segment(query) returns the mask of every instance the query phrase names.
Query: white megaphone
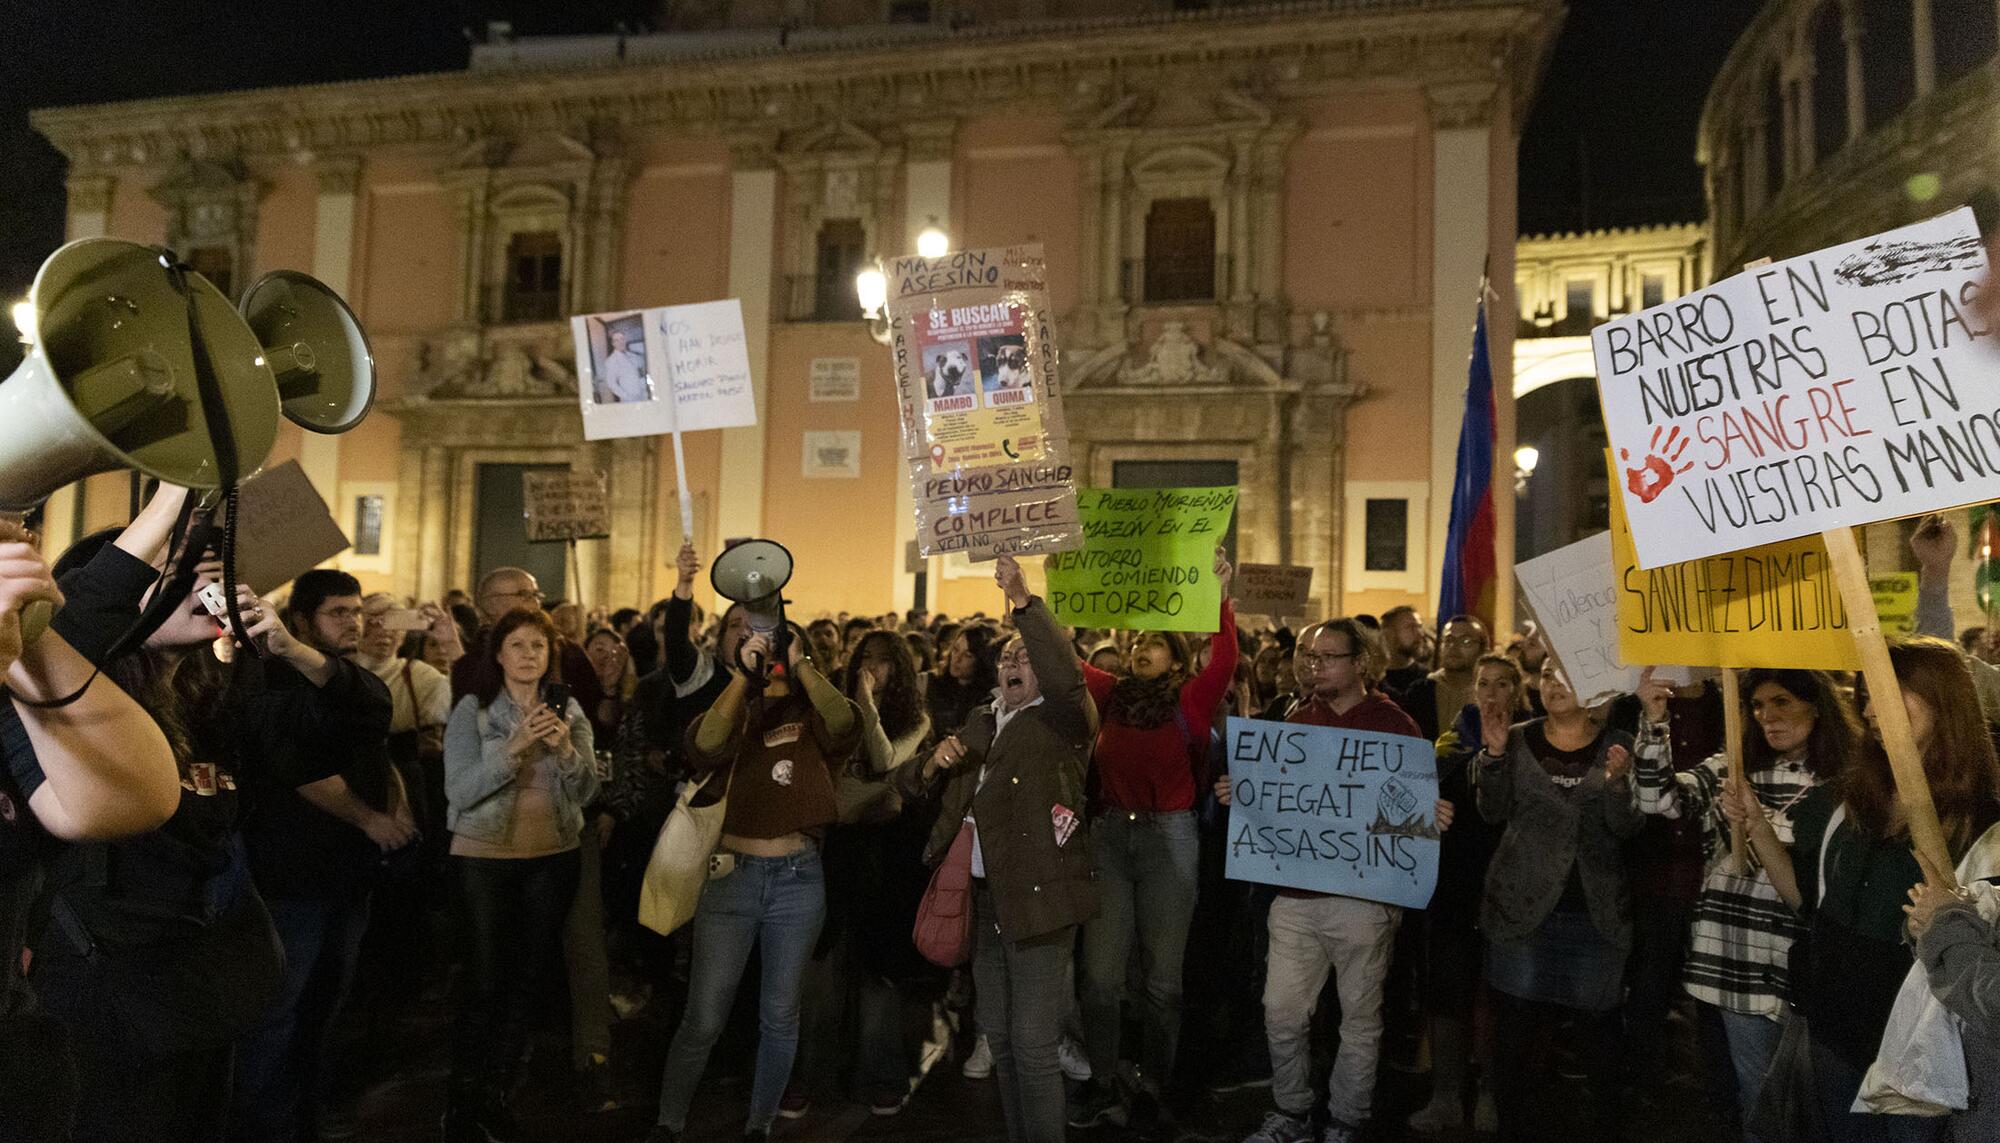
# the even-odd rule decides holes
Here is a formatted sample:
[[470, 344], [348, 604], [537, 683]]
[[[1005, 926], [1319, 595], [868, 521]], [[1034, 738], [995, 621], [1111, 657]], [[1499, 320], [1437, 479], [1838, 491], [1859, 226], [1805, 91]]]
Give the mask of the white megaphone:
[[770, 642], [775, 663], [758, 665], [760, 674], [766, 666], [782, 666], [788, 659], [789, 630], [786, 626], [782, 590], [793, 574], [794, 565], [792, 555], [783, 545], [767, 540], [750, 540], [730, 547], [717, 558], [711, 570], [711, 582], [718, 594], [743, 606], [752, 631], [766, 636]]

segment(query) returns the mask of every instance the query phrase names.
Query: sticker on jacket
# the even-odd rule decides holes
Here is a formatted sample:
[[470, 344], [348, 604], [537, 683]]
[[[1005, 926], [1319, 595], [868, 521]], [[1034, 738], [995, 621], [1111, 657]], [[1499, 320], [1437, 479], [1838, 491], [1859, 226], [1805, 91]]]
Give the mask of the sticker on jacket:
[[805, 728], [803, 722], [792, 722], [775, 727], [765, 733], [763, 740], [765, 746], [773, 748], [799, 742]]
[[1055, 840], [1058, 847], [1064, 846], [1074, 833], [1078, 824], [1077, 815], [1070, 809], [1060, 804], [1054, 804], [1051, 811]]
[[788, 759], [778, 760], [771, 770], [771, 778], [773, 782], [781, 786], [789, 787], [793, 783], [794, 766], [792, 761]]

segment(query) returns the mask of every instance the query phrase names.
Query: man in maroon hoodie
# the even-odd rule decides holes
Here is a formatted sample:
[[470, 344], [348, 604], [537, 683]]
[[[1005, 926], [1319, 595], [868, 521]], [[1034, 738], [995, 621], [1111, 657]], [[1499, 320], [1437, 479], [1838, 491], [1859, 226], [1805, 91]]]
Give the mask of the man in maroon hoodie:
[[[1271, 906], [1264, 1009], [1275, 1109], [1244, 1143], [1307, 1143], [1315, 1137], [1311, 1126], [1310, 1029], [1312, 1013], [1329, 972], [1333, 973], [1341, 1010], [1339, 1045], [1328, 1086], [1329, 1123], [1321, 1143], [1354, 1143], [1370, 1111], [1382, 1026], [1382, 997], [1402, 908], [1358, 898], [1283, 888]], [[1299, 639], [1294, 663], [1303, 697], [1290, 711], [1287, 722], [1422, 737], [1413, 719], [1372, 685], [1385, 663], [1377, 636], [1350, 618], [1338, 618], [1306, 628]], [[1435, 807], [1439, 830], [1450, 827], [1452, 804], [1440, 800]], [[1218, 799], [1228, 805], [1231, 788], [1226, 776], [1215, 784]]]

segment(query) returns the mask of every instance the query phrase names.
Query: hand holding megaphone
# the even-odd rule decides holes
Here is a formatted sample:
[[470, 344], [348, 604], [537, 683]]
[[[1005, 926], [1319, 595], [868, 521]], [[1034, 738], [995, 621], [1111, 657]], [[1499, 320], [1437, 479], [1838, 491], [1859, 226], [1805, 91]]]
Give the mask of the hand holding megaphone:
[[[26, 646], [46, 627], [49, 613], [63, 603], [63, 597], [46, 562], [30, 541], [32, 536], [22, 526], [10, 520], [0, 520], [0, 675], [10, 670]], [[30, 608], [49, 609], [30, 623], [34, 630], [24, 632], [23, 613]]]

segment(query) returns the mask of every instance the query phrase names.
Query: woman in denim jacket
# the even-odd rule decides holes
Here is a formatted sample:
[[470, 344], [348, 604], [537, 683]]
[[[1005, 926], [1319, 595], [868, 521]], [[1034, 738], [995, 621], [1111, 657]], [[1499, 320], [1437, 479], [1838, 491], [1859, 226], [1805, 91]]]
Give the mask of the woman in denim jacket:
[[578, 702], [562, 696], [560, 714], [548, 704], [549, 686], [560, 677], [551, 649], [558, 645], [553, 625], [541, 610], [524, 608], [500, 618], [481, 653], [492, 655], [499, 670], [455, 707], [446, 730], [445, 762], [450, 850], [470, 926], [465, 983], [455, 1027], [449, 1101], [444, 1123], [446, 1143], [516, 1139], [519, 1135], [507, 1106], [533, 1006], [554, 973], [560, 933], [577, 886], [583, 810], [598, 790], [591, 725]]

